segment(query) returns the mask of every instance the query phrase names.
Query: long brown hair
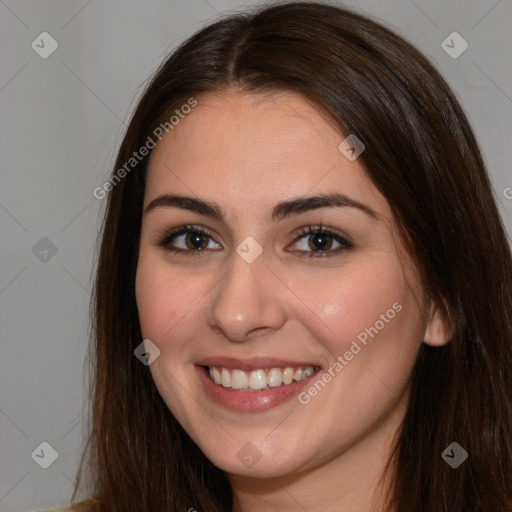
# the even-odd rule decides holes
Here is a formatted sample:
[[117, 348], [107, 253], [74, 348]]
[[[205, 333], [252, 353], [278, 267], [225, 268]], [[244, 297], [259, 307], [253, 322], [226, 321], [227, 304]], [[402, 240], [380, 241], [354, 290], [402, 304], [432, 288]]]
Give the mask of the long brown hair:
[[[394, 475], [387, 509], [399, 512], [435, 512], [440, 511], [503, 512], [512, 510], [512, 257], [479, 148], [463, 111], [445, 81], [422, 54], [390, 30], [361, 15], [342, 8], [315, 2], [290, 2], [226, 17], [206, 26], [175, 50], [156, 72], [136, 108], [119, 151], [113, 177], [150, 138], [155, 139], [154, 130], [192, 97], [200, 103], [202, 94], [235, 86], [240, 92], [293, 91], [314, 102], [345, 134], [355, 134], [367, 146], [360, 158], [372, 182], [386, 198], [421, 277], [424, 293], [453, 323], [453, 338], [444, 346], [435, 348], [423, 345], [411, 377], [411, 398], [389, 465]], [[231, 511], [233, 495], [223, 472], [208, 460], [179, 425], [159, 395], [148, 369], [132, 353], [142, 340], [134, 291], [146, 170], [150, 152], [115, 182], [108, 196], [93, 302], [94, 343], [91, 354], [93, 365], [91, 432], [82, 460], [73, 500], [84, 477], [89, 475], [97, 511], [184, 511], [192, 507], [211, 512]], [[442, 459], [442, 453], [454, 441], [468, 452], [468, 459], [455, 470]]]

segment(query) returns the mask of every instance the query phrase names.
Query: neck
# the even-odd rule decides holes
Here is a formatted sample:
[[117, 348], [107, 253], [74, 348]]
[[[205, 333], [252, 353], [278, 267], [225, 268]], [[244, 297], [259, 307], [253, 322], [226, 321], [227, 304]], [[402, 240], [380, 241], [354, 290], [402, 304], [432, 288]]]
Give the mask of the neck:
[[406, 407], [401, 401], [381, 424], [365, 435], [347, 450], [335, 455], [322, 465], [307, 470], [285, 475], [271, 475], [267, 478], [254, 478], [232, 474], [228, 475], [233, 492], [233, 512], [260, 512], [274, 510], [285, 512], [304, 510], [311, 512], [338, 512], [342, 511], [375, 512], [382, 512], [392, 480], [391, 474], [386, 472], [386, 465], [393, 449], [393, 442], [403, 419]]

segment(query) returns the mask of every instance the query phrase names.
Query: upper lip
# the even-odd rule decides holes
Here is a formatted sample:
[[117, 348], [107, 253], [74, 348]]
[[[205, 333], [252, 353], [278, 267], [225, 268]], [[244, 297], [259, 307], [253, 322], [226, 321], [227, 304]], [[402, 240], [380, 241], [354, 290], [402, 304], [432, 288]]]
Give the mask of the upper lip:
[[201, 366], [218, 367], [229, 369], [237, 369], [250, 372], [255, 370], [271, 368], [283, 368], [290, 367], [295, 368], [299, 367], [320, 366], [310, 361], [304, 362], [281, 359], [270, 357], [257, 357], [241, 359], [230, 357], [225, 357], [220, 356], [216, 357], [211, 357], [200, 360], [197, 364]]

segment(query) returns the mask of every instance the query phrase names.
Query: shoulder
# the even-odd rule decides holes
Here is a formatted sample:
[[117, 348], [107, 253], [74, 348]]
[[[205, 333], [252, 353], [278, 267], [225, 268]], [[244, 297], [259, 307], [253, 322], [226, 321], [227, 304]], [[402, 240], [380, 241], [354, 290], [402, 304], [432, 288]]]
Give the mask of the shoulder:
[[55, 508], [39, 511], [42, 512], [93, 512], [95, 509], [93, 502], [89, 500], [87, 500], [72, 505], [65, 508]]

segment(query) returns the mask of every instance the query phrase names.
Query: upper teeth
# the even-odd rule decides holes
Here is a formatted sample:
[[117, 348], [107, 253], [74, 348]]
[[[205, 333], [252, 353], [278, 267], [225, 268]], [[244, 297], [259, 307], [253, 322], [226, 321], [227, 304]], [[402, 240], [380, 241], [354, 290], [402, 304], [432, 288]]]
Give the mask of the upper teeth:
[[262, 369], [247, 372], [237, 369], [232, 370], [224, 368], [210, 367], [209, 371], [211, 378], [216, 384], [238, 390], [262, 390], [268, 387], [276, 387], [289, 384], [295, 381], [299, 381], [311, 376], [314, 372], [314, 367], [310, 366], [305, 368], [274, 368], [266, 370]]

